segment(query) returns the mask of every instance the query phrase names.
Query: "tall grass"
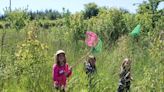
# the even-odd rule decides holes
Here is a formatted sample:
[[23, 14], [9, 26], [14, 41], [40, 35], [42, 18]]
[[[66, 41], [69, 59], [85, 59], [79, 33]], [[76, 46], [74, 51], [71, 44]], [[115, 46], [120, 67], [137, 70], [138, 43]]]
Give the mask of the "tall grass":
[[[0, 85], [0, 91], [3, 92], [56, 92], [53, 86], [52, 75], [52, 65], [54, 64], [53, 55], [58, 49], [62, 49], [66, 51], [67, 58], [69, 65], [72, 65], [80, 59], [89, 49], [84, 42], [80, 41], [78, 45], [71, 41], [70, 40], [72, 36], [71, 33], [65, 33], [66, 30], [62, 30], [54, 29], [44, 30], [46, 29], [40, 29], [36, 32], [37, 38], [30, 42], [27, 41], [29, 29], [28, 28], [23, 31], [18, 32], [15, 30], [8, 29], [4, 42], [4, 49], [1, 54], [1, 58]], [[95, 55], [97, 59], [96, 65], [97, 67], [97, 73], [95, 76], [94, 81], [95, 85], [94, 88], [88, 88], [88, 80], [86, 75], [83, 69], [83, 63], [80, 64], [73, 69], [73, 75], [68, 79], [68, 83], [67, 90], [70, 92], [86, 92], [90, 91], [95, 92], [116, 92], [118, 86], [118, 82], [119, 78], [118, 75], [120, 71], [120, 66], [124, 58], [129, 57], [132, 61], [132, 75], [135, 81], [132, 81], [131, 90], [133, 92], [164, 92], [164, 65], [163, 61], [159, 61], [161, 56], [152, 57], [155, 50], [151, 50], [154, 48], [148, 48], [144, 49], [144, 47], [140, 41], [138, 42], [132, 38], [128, 36], [123, 36], [111, 47], [108, 49], [103, 48], [103, 51]], [[25, 55], [26, 58], [20, 57], [19, 59], [16, 54], [22, 49], [22, 54], [20, 55]], [[42, 44], [48, 45], [48, 49], [42, 49]], [[24, 43], [26, 47], [21, 47]], [[158, 53], [163, 53], [163, 51], [159, 51]], [[34, 55], [31, 58], [30, 55]], [[104, 47], [106, 46], [104, 42]], [[148, 51], [153, 51], [151, 53]]]

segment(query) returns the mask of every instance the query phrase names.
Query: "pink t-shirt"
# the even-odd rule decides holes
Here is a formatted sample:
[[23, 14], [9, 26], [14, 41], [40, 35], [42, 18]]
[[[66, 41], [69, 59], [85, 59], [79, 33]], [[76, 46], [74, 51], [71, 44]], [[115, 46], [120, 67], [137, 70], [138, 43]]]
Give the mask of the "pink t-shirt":
[[[65, 87], [66, 85], [66, 81], [68, 76], [69, 77], [72, 73], [72, 72], [69, 68], [68, 64], [66, 64], [63, 66], [59, 66], [55, 64], [53, 66], [53, 78], [55, 85], [60, 87], [63, 86]], [[67, 78], [64, 74], [64, 72], [68, 73], [68, 74]]]

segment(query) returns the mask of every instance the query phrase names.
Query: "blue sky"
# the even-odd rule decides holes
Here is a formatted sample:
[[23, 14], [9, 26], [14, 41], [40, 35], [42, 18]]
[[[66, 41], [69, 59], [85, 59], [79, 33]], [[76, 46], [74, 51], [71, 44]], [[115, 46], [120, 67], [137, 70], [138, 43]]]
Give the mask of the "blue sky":
[[[145, 0], [11, 0], [12, 2], [12, 10], [14, 10], [16, 8], [26, 8], [28, 5], [28, 10], [36, 11], [37, 10], [54, 9], [60, 11], [61, 13], [63, 6], [65, 9], [69, 9], [72, 13], [74, 13], [78, 11], [84, 10], [84, 4], [86, 4], [90, 2], [94, 2], [99, 6], [115, 7], [118, 8], [124, 8], [131, 12], [131, 13], [135, 13], [137, 8], [137, 4], [136, 6], [133, 6], [134, 3], [141, 3]], [[4, 8], [9, 6], [9, 0], [0, 0], [0, 14], [3, 14], [3, 10]], [[162, 2], [159, 7], [160, 8], [164, 8], [164, 2]]]

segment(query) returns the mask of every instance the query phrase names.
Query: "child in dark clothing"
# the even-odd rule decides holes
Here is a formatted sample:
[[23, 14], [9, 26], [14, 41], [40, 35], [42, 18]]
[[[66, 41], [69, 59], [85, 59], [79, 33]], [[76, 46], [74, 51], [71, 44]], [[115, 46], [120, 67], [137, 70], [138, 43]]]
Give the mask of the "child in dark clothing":
[[93, 83], [94, 75], [96, 72], [96, 67], [95, 62], [96, 64], [96, 58], [94, 56], [90, 55], [88, 59], [84, 64], [85, 68], [85, 71], [88, 76], [89, 83], [89, 87], [90, 89], [94, 87], [92, 86], [96, 85]]
[[118, 92], [126, 92], [130, 91], [130, 87], [132, 78], [131, 75], [131, 61], [127, 58], [125, 58], [121, 66], [121, 70], [120, 75], [119, 85]]
[[88, 76], [89, 76], [94, 73], [96, 72], [96, 67], [95, 62], [96, 64], [96, 58], [95, 57], [90, 55], [88, 59], [85, 63], [85, 71]]

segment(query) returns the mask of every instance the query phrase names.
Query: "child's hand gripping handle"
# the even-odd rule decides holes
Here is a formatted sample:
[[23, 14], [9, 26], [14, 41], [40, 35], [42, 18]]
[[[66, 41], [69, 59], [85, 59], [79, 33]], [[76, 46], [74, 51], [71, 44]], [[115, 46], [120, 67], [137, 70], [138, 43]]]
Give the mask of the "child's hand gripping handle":
[[67, 77], [69, 77], [72, 71], [72, 67], [70, 67], [68, 72], [64, 72], [64, 75]]

